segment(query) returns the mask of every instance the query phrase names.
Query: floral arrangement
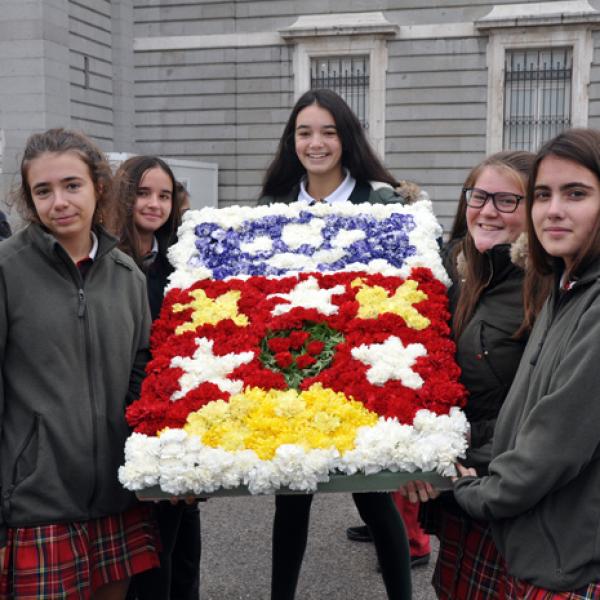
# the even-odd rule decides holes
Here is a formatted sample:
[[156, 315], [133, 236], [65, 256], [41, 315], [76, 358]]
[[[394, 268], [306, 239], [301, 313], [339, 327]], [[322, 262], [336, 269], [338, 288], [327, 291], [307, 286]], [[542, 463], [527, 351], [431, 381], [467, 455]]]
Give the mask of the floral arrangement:
[[376, 473], [382, 470], [452, 472], [454, 460], [465, 451], [466, 419], [458, 407], [465, 399], [447, 323], [446, 274], [441, 263], [436, 239], [442, 234], [426, 196], [411, 205], [279, 205], [188, 211], [179, 232], [179, 242], [169, 250], [174, 268], [159, 320], [155, 323], [151, 341], [153, 354], [140, 398], [128, 408], [127, 418], [134, 431], [127, 442], [119, 479], [129, 489], [137, 490], [157, 485], [170, 494], [203, 493], [244, 485], [253, 493], [270, 493], [284, 486], [297, 490], [313, 491], [333, 474]]

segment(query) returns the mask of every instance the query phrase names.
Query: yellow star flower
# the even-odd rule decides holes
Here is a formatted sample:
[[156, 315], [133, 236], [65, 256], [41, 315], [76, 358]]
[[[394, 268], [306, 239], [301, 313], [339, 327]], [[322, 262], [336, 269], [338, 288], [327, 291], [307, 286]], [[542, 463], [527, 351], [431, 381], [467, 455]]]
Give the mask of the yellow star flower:
[[353, 281], [353, 286], [360, 285], [361, 287], [356, 296], [359, 306], [358, 317], [365, 319], [375, 318], [384, 313], [392, 313], [401, 316], [405, 321], [408, 327], [418, 330], [422, 330], [429, 326], [430, 320], [419, 313], [413, 306], [429, 297], [418, 288], [418, 282], [408, 279], [400, 286], [396, 290], [392, 296], [388, 296], [388, 292], [382, 286], [366, 286], [359, 280]]
[[249, 323], [248, 318], [243, 314], [239, 314], [237, 304], [241, 295], [240, 291], [230, 291], [214, 299], [209, 298], [202, 289], [197, 289], [189, 293], [194, 299], [187, 304], [182, 304], [178, 303], [173, 306], [173, 312], [177, 313], [192, 308], [193, 312], [191, 318], [191, 322], [184, 323], [176, 328], [175, 333], [178, 335], [186, 331], [193, 331], [199, 326], [206, 324], [216, 324], [223, 320], [231, 318], [237, 326], [247, 326]]

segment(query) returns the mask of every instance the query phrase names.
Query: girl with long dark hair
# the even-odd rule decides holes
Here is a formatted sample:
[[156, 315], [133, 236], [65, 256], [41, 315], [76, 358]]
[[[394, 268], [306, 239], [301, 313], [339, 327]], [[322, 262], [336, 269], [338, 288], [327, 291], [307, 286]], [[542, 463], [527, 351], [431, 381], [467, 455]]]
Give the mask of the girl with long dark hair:
[[340, 96], [328, 89], [314, 89], [303, 94], [295, 104], [282, 134], [275, 157], [265, 174], [260, 200], [261, 204], [276, 202], [290, 203], [298, 200], [331, 202], [346, 200], [356, 203], [398, 202], [399, 198], [394, 189], [399, 184], [380, 161], [368, 142], [359, 120]]
[[[117, 195], [121, 204], [122, 218], [120, 248], [132, 257], [145, 274], [152, 319], [156, 319], [159, 315], [167, 279], [173, 269], [167, 258], [167, 249], [174, 242], [180, 219], [182, 193], [178, 191], [174, 175], [168, 164], [159, 157], [143, 155], [130, 158], [122, 163], [116, 173]], [[199, 567], [201, 548], [199, 514], [196, 504], [160, 502], [155, 508], [163, 545], [160, 556], [160, 569], [153, 569], [133, 578], [132, 589], [140, 600], [197, 600], [199, 596]]]
[[[260, 203], [303, 201], [309, 203], [321, 201], [331, 203], [346, 201], [357, 203], [397, 202], [402, 200], [393, 189], [398, 184], [370, 148], [360, 123], [343, 99], [330, 90], [311, 90], [302, 95], [295, 105], [282, 135], [277, 153], [265, 176]], [[388, 596], [392, 600], [408, 600], [411, 595], [410, 560], [408, 543], [403, 523], [388, 493], [354, 493], [353, 497], [361, 517], [372, 533]], [[273, 533], [271, 599], [276, 600], [290, 600], [294, 597], [307, 540], [312, 494], [300, 495], [277, 495], [275, 501], [276, 506]]]

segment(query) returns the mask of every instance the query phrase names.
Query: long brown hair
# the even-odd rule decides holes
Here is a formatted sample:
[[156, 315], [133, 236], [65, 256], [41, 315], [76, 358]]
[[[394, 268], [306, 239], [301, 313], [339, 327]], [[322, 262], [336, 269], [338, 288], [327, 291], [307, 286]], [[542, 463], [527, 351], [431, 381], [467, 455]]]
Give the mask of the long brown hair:
[[44, 154], [57, 154], [74, 153], [86, 164], [95, 189], [96, 203], [92, 224], [107, 223], [111, 218], [114, 212], [114, 197], [112, 193], [112, 172], [108, 161], [105, 155], [91, 139], [81, 132], [62, 128], [54, 128], [41, 133], [32, 134], [27, 140], [23, 154], [20, 169], [21, 177], [20, 184], [12, 190], [9, 199], [9, 205], [14, 205], [20, 215], [25, 221], [39, 223], [40, 221], [34, 204], [28, 179], [28, 173], [31, 162]]
[[115, 176], [115, 188], [119, 200], [120, 212], [120, 249], [130, 256], [141, 266], [143, 258], [140, 254], [140, 237], [134, 222], [134, 209], [137, 198], [137, 191], [144, 174], [150, 169], [159, 168], [167, 174], [172, 183], [172, 202], [171, 211], [167, 220], [155, 234], [159, 244], [159, 252], [165, 252], [167, 246], [173, 243], [180, 220], [180, 211], [181, 195], [177, 193], [177, 183], [171, 169], [167, 163], [158, 156], [141, 155], [129, 158], [120, 165]]
[[465, 272], [460, 283], [460, 289], [457, 303], [453, 318], [453, 329], [455, 340], [459, 337], [472, 317], [481, 295], [488, 284], [491, 276], [489, 261], [476, 247], [473, 239], [466, 226], [466, 211], [467, 207], [465, 189], [473, 187], [483, 170], [489, 167], [493, 168], [514, 179], [525, 194], [527, 188], [528, 178], [534, 158], [534, 154], [526, 151], [504, 151], [489, 156], [472, 169], [465, 180], [458, 205], [452, 232], [455, 237], [463, 235], [462, 241], [456, 245], [452, 257], [454, 262], [460, 252], [464, 255]]

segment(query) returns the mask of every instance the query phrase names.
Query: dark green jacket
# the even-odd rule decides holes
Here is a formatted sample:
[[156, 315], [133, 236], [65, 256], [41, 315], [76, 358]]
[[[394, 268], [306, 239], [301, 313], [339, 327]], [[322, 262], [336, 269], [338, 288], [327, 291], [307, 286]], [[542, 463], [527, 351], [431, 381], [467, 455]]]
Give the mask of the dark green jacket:
[[511, 575], [553, 591], [573, 590], [600, 579], [600, 263], [596, 261], [570, 290], [562, 293], [555, 289], [537, 319], [512, 386], [501, 410], [494, 434], [493, 459], [489, 466], [489, 476], [481, 478], [462, 478], [455, 485], [455, 495], [460, 505], [475, 518], [491, 519], [494, 538]]
[[122, 488], [117, 479], [117, 469], [124, 462], [123, 447], [129, 432], [124, 416], [126, 405], [138, 396], [147, 358], [150, 322], [145, 279], [132, 260], [116, 248], [116, 240], [101, 230], [97, 231], [99, 245], [97, 257], [83, 281], [78, 269], [55, 239], [35, 223], [0, 244], [0, 365], [0, 445], [1, 513], [0, 528], [85, 520], [121, 512], [134, 503], [134, 496]]
[[[394, 190], [390, 185], [383, 184], [375, 190], [369, 183], [362, 182], [358, 182], [347, 201], [357, 204], [368, 202], [372, 204], [383, 203], [383, 204], [402, 201], [402, 198]], [[274, 203], [282, 203], [289, 204], [297, 201], [300, 188], [299, 184], [292, 188], [292, 189], [287, 195], [274, 197], [272, 196], [264, 196], [259, 199], [258, 205], [266, 205]]]
[[491, 457], [491, 446], [496, 419], [516, 373], [525, 345], [525, 340], [515, 340], [514, 336], [523, 321], [523, 270], [511, 262], [509, 244], [496, 246], [484, 254], [490, 264], [490, 280], [480, 298], [473, 315], [457, 342], [456, 360], [461, 369], [461, 381], [469, 392], [465, 413], [471, 426], [471, 444], [465, 464], [480, 469], [484, 475]]

